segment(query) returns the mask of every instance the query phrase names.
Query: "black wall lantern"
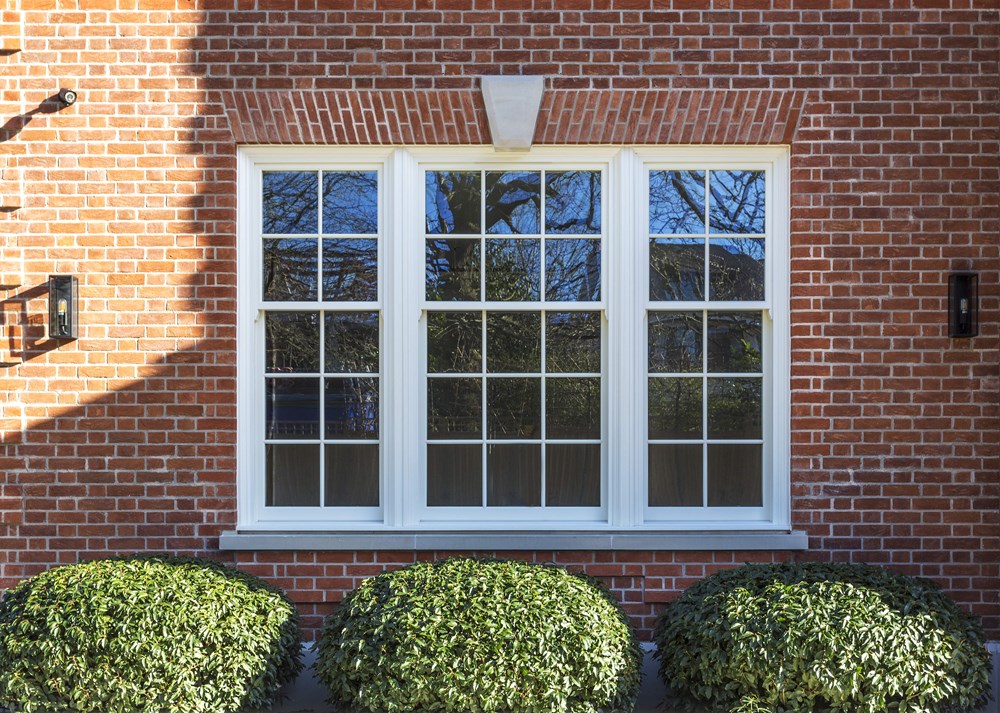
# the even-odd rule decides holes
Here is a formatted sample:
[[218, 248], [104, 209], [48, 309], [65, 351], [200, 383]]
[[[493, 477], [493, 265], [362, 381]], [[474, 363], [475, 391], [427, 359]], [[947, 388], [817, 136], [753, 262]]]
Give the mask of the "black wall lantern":
[[71, 340], [78, 339], [79, 311], [78, 278], [70, 275], [49, 275], [49, 338], [60, 340]]
[[949, 337], [956, 338], [966, 338], [978, 336], [978, 273], [954, 273], [949, 276]]

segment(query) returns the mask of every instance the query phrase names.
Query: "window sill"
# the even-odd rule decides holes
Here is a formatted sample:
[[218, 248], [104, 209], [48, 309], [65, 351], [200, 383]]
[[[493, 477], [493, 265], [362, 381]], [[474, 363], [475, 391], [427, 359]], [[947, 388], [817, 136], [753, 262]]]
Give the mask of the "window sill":
[[664, 532], [660, 531], [602, 532], [531, 531], [503, 532], [476, 531], [456, 532], [426, 531], [318, 533], [305, 532], [283, 533], [226, 531], [221, 534], [219, 548], [224, 551], [359, 551], [394, 550], [433, 551], [439, 550], [460, 551], [609, 550], [740, 551], [781, 550], [781, 551], [808, 550], [808, 535], [802, 531]]

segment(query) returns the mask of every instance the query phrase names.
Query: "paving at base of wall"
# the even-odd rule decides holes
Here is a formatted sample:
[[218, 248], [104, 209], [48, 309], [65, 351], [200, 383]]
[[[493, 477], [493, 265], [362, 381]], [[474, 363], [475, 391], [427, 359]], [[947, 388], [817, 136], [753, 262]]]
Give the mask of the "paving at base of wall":
[[[316, 657], [311, 648], [307, 648], [304, 658], [306, 669], [295, 682], [287, 687], [284, 692], [286, 698], [278, 705], [269, 709], [268, 713], [331, 713], [335, 709], [326, 702], [327, 692], [320, 682], [312, 675], [312, 666]], [[634, 713], [667, 713], [661, 704], [667, 691], [657, 674], [657, 663], [652, 656], [652, 648], [650, 644], [644, 644], [645, 655], [642, 672], [643, 676], [642, 685]], [[992, 684], [995, 697], [1000, 693], [1000, 642], [994, 642], [987, 645], [993, 656], [993, 667]], [[1000, 701], [995, 698], [977, 713], [1000, 713]]]

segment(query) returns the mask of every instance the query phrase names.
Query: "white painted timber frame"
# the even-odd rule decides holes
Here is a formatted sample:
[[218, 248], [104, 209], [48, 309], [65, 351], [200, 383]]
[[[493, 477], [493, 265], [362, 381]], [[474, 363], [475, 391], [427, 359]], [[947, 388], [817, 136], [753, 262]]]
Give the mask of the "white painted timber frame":
[[[457, 546], [552, 550], [543, 533], [550, 533], [570, 550], [569, 536], [582, 535], [588, 549], [606, 547], [661, 548], [666, 541], [655, 536], [674, 534], [682, 549], [802, 549], [806, 538], [790, 531], [789, 456], [788, 147], [537, 147], [523, 154], [498, 153], [490, 147], [405, 147], [368, 148], [267, 146], [238, 149], [238, 330], [237, 379], [238, 531], [223, 535], [225, 549], [295, 549], [296, 533], [313, 549], [357, 549], [371, 546], [415, 548]], [[602, 507], [569, 509], [568, 516], [527, 508], [455, 508], [458, 517], [446, 518], [446, 509], [424, 507], [426, 358], [423, 331], [428, 304], [424, 298], [424, 170], [587, 169], [603, 171], [602, 300], [586, 307], [603, 313], [602, 382]], [[712, 309], [751, 309], [764, 313], [764, 494], [761, 508], [651, 508], [646, 506], [646, 412], [648, 277], [648, 171], [658, 169], [754, 169], [766, 172], [766, 288], [763, 302], [712, 303]], [[264, 499], [264, 308], [261, 283], [261, 184], [264, 170], [375, 170], [379, 176], [379, 299], [377, 303], [287, 303], [276, 309], [380, 310], [380, 430], [380, 508], [266, 507]], [[518, 309], [517, 305], [490, 303], [490, 309]], [[481, 307], [480, 303], [448, 303], [448, 307]]]

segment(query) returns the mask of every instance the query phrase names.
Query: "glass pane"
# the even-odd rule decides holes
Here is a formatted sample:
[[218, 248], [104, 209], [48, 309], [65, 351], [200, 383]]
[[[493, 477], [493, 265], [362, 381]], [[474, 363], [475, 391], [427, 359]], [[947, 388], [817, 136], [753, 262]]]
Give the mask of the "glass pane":
[[325, 372], [330, 373], [374, 373], [379, 371], [379, 316], [377, 312], [326, 312], [325, 317]]
[[487, 448], [487, 506], [539, 506], [541, 502], [541, 446], [537, 444], [489, 444]]
[[546, 299], [553, 301], [596, 301], [600, 299], [601, 259], [601, 247], [599, 239], [548, 239], [546, 243]]
[[546, 487], [545, 502], [546, 506], [579, 507], [600, 507], [601, 483], [601, 444], [546, 444]]
[[700, 439], [702, 435], [702, 380], [698, 378], [649, 378], [649, 391], [648, 422], [650, 439]]
[[319, 474], [320, 468], [320, 444], [283, 444], [266, 446], [266, 492], [265, 496], [266, 506], [318, 506], [320, 502]]
[[532, 239], [486, 239], [486, 299], [502, 301], [538, 301], [540, 293], [540, 241]]
[[488, 371], [496, 373], [512, 372], [526, 372], [539, 373], [541, 369], [541, 313], [523, 312], [504, 313], [500, 312], [487, 313], [487, 339]]
[[600, 314], [596, 312], [570, 312], [566, 313], [550, 312], [546, 314], [546, 371], [551, 372], [600, 373], [601, 369], [601, 321]]
[[318, 234], [318, 174], [314, 172], [280, 171], [281, 172], [263, 172], [262, 198], [263, 220], [262, 231], [266, 234]]
[[318, 267], [318, 247], [316, 239], [264, 239], [263, 244], [263, 299], [270, 301], [310, 301], [317, 299]]
[[705, 232], [705, 173], [701, 171], [651, 171], [649, 178], [649, 229], [651, 234], [696, 234]]
[[601, 435], [601, 381], [599, 377], [585, 378], [550, 378], [546, 380], [546, 437], [552, 439], [599, 439]]
[[379, 439], [379, 382], [377, 378], [332, 378], [325, 380], [325, 426], [326, 438], [337, 439]]
[[761, 424], [762, 419], [761, 410], [762, 379], [758, 378], [708, 378], [708, 437], [720, 439], [757, 439], [762, 437]]
[[310, 372], [315, 373], [319, 371], [320, 334], [318, 312], [267, 312], [265, 318], [265, 368], [268, 373]]
[[550, 234], [599, 234], [601, 230], [601, 173], [597, 171], [570, 171], [566, 172], [546, 172], [546, 232]]
[[427, 448], [427, 506], [482, 506], [482, 446], [478, 444], [429, 444]]
[[652, 507], [699, 507], [703, 505], [703, 449], [701, 444], [650, 444], [648, 451], [648, 504]]
[[329, 172], [323, 172], [323, 232], [329, 234], [374, 234], [378, 232], [378, 182], [377, 173], [373, 171]]
[[325, 300], [338, 301], [377, 301], [378, 257], [376, 240], [323, 239], [323, 296]]
[[480, 378], [428, 378], [428, 439], [478, 439], [482, 437], [482, 382]]
[[480, 241], [476, 239], [440, 239], [426, 241], [426, 296], [428, 300], [463, 300], [478, 301], [480, 297]]
[[762, 446], [758, 444], [708, 444], [708, 505], [714, 507], [731, 506], [758, 507], [762, 505]]
[[762, 325], [760, 312], [715, 312], [708, 315], [708, 371], [728, 373], [745, 372], [760, 372], [762, 368], [761, 353]]
[[486, 172], [486, 232], [492, 234], [536, 234], [540, 232], [540, 172]]
[[540, 400], [541, 378], [492, 378], [487, 380], [487, 426], [489, 438], [499, 438], [528, 439], [540, 438], [541, 426]]
[[482, 316], [480, 312], [429, 312], [427, 317], [428, 369], [429, 373], [482, 373]]
[[320, 409], [319, 378], [270, 378], [265, 380], [266, 388], [265, 423], [265, 439], [305, 439], [320, 438]]
[[481, 202], [481, 173], [477, 172], [427, 171], [425, 179], [426, 183], [425, 206], [426, 232], [430, 234], [480, 234]]
[[670, 239], [658, 238], [650, 240], [650, 299], [654, 301], [696, 301], [704, 299], [705, 287], [704, 252], [704, 239]]
[[765, 177], [763, 171], [710, 171], [710, 232], [726, 234], [763, 234], [765, 230]]
[[712, 239], [710, 243], [710, 299], [719, 301], [764, 300], [765, 246], [763, 239]]
[[648, 313], [649, 372], [679, 373], [684, 372], [702, 372], [702, 312], [671, 312], [669, 313]]
[[379, 449], [377, 445], [349, 444], [325, 445], [325, 506], [377, 507], [379, 503]]

